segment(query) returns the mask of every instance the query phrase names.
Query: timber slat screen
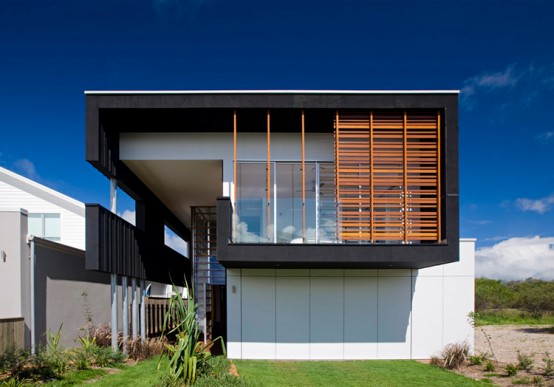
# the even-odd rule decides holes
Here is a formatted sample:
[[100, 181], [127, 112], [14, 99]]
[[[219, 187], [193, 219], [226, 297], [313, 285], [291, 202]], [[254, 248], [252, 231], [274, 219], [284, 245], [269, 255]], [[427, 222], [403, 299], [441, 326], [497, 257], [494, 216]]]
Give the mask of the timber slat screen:
[[385, 243], [389, 241], [400, 243], [410, 243], [428, 241], [441, 242], [440, 216], [440, 113], [431, 111], [379, 111], [345, 112], [337, 111], [335, 121], [335, 152], [337, 215], [337, 231], [341, 240], [369, 243]]

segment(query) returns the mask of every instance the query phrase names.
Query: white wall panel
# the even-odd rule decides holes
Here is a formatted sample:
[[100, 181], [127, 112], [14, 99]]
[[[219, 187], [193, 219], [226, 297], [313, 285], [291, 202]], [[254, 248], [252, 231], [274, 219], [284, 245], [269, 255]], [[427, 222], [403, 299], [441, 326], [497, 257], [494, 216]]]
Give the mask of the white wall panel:
[[242, 356], [241, 347], [242, 349], [242, 338], [241, 333], [242, 329], [241, 292], [241, 284], [240, 269], [227, 269], [227, 344], [227, 356], [232, 359], [240, 359]]
[[242, 338], [243, 342], [242, 347], [242, 359], [275, 359], [275, 335], [276, 331], [275, 318], [275, 308], [276, 288], [275, 277], [262, 277], [242, 276]]
[[232, 358], [285, 359], [415, 359], [428, 358], [449, 343], [466, 340], [473, 346], [473, 332], [466, 315], [473, 310], [474, 284], [473, 270], [474, 240], [462, 241], [460, 262], [450, 264], [449, 275], [445, 275], [445, 266], [419, 270], [291, 269], [229, 269], [227, 273], [228, 305], [228, 356]]
[[310, 316], [310, 287], [309, 277], [276, 277], [276, 287], [277, 291], [276, 298], [276, 355], [278, 359], [309, 359]]
[[411, 276], [407, 277], [379, 277], [378, 288], [378, 357], [381, 359], [410, 359], [410, 323], [411, 301]]
[[427, 359], [432, 355], [443, 348], [442, 335], [443, 337], [443, 277], [431, 277], [419, 276], [414, 278], [413, 283], [412, 316], [412, 329], [411, 333], [412, 341], [412, 358], [417, 359]]
[[444, 320], [443, 341], [444, 345], [451, 343], [460, 342], [466, 340], [473, 349], [473, 329], [468, 320], [468, 314], [474, 310], [474, 278], [469, 277], [445, 277], [444, 288]]
[[311, 277], [310, 283], [310, 359], [342, 359], [344, 347], [343, 343], [344, 337], [344, 286], [343, 277]]
[[378, 279], [375, 277], [346, 277], [344, 280], [345, 297], [344, 318], [345, 323], [344, 336], [344, 359], [377, 359], [377, 297]]

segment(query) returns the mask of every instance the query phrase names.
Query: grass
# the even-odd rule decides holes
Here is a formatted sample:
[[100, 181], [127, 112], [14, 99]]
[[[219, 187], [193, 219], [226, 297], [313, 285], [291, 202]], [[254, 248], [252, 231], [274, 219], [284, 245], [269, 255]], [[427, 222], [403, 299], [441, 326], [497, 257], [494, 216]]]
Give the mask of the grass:
[[437, 386], [477, 386], [490, 385], [490, 383], [473, 380], [433, 366], [412, 361], [336, 361], [264, 361], [234, 360], [235, 364], [239, 374], [252, 385], [257, 386], [328, 386], [332, 385], [351, 386], [369, 385], [374, 386], [422, 386], [426, 387]]
[[91, 385], [98, 387], [105, 386], [118, 386], [123, 387], [127, 386], [131, 387], [147, 387], [159, 385], [160, 381], [160, 377], [162, 374], [162, 370], [158, 371], [158, 365], [159, 357], [156, 356], [150, 359], [138, 362], [137, 364], [123, 367], [118, 373], [107, 375]]
[[475, 321], [481, 325], [554, 325], [554, 314], [550, 313], [545, 313], [539, 317], [535, 317], [527, 312], [515, 309], [499, 309], [497, 310], [491, 310], [479, 311], [477, 320]]
[[89, 369], [87, 370], [83, 370], [73, 371], [68, 373], [64, 375], [63, 379], [50, 382], [43, 384], [46, 386], [58, 387], [59, 386], [72, 386], [81, 385], [85, 382], [93, 379], [101, 377], [107, 374], [107, 371], [103, 369]]

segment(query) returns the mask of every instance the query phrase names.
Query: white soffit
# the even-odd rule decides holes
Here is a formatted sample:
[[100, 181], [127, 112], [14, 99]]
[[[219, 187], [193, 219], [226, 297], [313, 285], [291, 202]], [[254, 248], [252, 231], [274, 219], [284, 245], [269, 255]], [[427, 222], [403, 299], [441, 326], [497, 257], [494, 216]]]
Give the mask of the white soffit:
[[118, 95], [127, 94], [161, 94], [159, 95], [168, 94], [459, 94], [461, 90], [86, 90], [83, 94], [88, 95], [117, 94]]
[[190, 225], [191, 206], [215, 206], [217, 197], [221, 196], [223, 187], [222, 183], [223, 179], [222, 160], [191, 161], [187, 160], [125, 160], [124, 162], [172, 212], [186, 225]]

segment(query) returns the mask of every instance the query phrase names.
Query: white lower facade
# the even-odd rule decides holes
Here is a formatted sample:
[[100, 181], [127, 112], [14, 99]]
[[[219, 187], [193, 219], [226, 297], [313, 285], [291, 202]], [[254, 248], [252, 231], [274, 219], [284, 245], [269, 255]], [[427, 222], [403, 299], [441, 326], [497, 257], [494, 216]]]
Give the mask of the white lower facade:
[[473, 330], [467, 315], [474, 310], [474, 261], [475, 239], [462, 239], [460, 243], [460, 262], [418, 270], [396, 269], [227, 269], [227, 356], [233, 359], [418, 359], [427, 359], [450, 343], [467, 341], [473, 349]]

